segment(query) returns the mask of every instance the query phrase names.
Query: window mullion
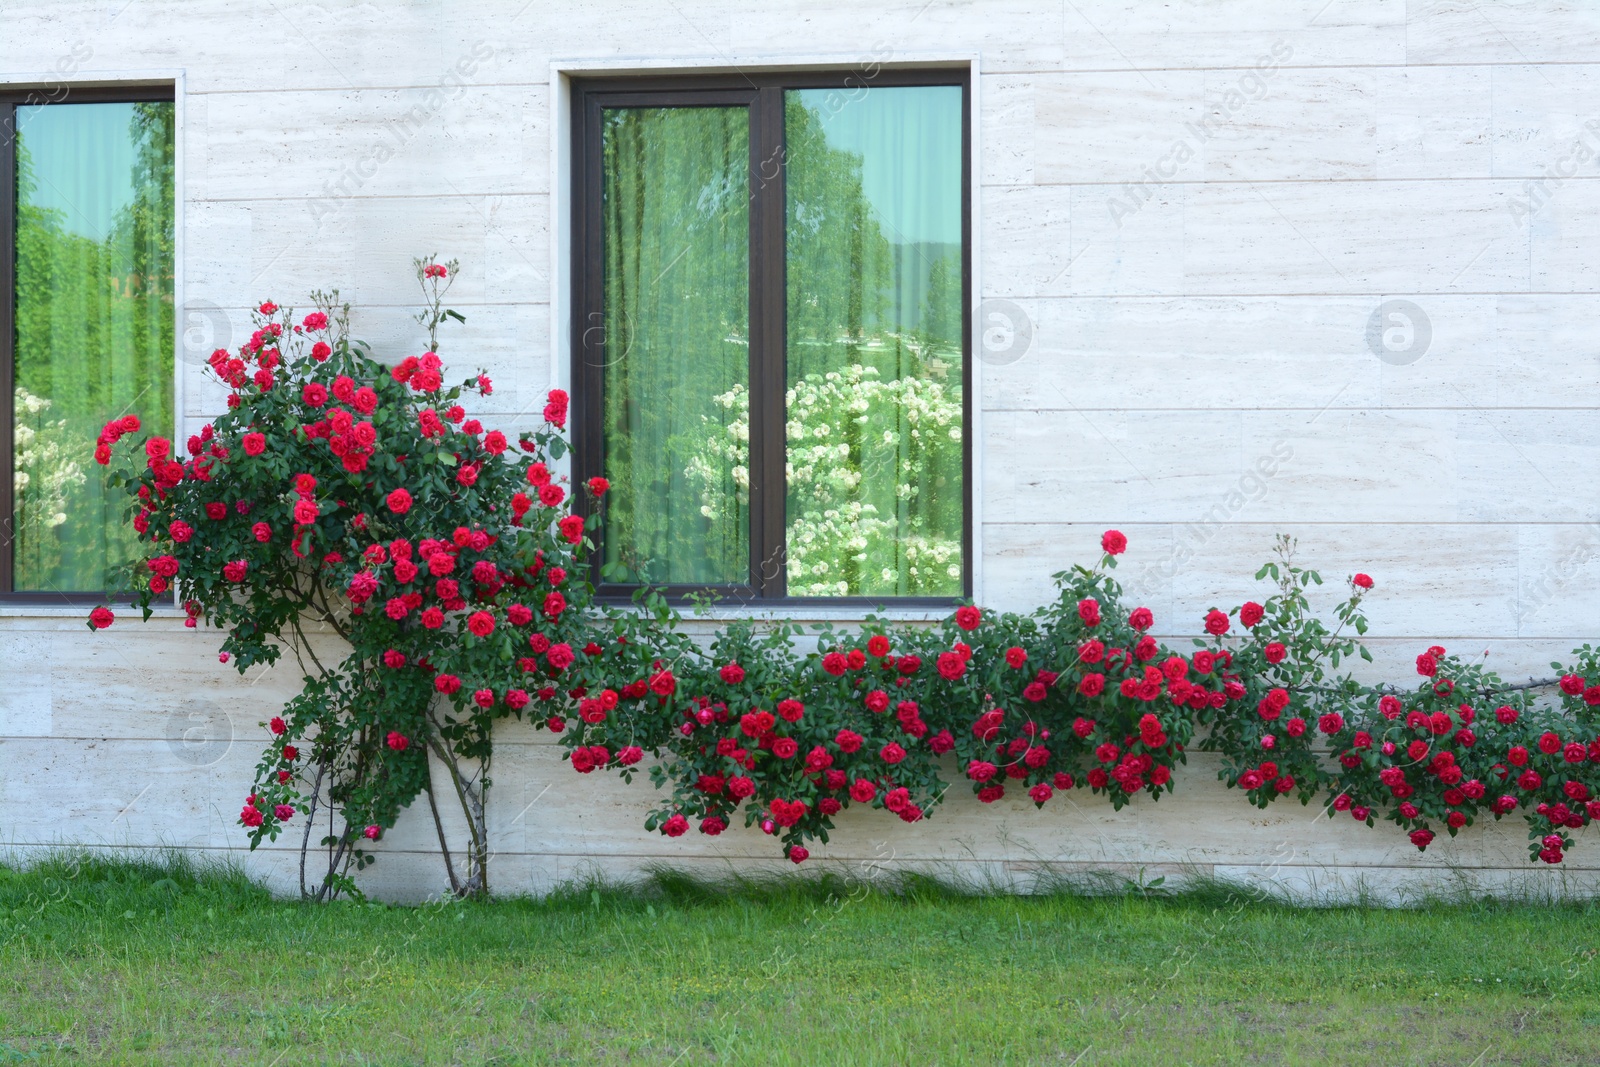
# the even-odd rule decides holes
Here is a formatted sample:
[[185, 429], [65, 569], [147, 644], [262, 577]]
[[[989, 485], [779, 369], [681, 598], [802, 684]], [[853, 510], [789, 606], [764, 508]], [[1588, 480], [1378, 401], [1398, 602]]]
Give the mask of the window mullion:
[[784, 91], [776, 87], [763, 87], [754, 103], [751, 126], [752, 206], [750, 286], [750, 377], [751, 387], [750, 460], [752, 583], [761, 598], [782, 598], [786, 592], [785, 534], [787, 483], [785, 460], [786, 319]]
[[13, 491], [15, 478], [14, 421], [14, 283], [16, 190], [15, 185], [15, 105], [9, 101], [0, 101], [0, 456], [4, 469], [0, 482], [0, 595], [14, 590], [14, 541], [16, 536]]

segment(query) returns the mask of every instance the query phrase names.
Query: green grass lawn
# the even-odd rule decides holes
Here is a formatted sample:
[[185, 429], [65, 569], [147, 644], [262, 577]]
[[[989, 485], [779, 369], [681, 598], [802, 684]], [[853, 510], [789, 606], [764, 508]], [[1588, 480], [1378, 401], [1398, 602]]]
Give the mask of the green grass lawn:
[[1131, 1064], [1240, 1063], [1497, 1065], [1600, 1063], [1600, 906], [1460, 905], [1411, 910], [1302, 909], [1238, 899], [1219, 889], [1165, 899], [1146, 895], [965, 898], [927, 883], [871, 892], [840, 883], [712, 889], [666, 878], [635, 892], [575, 889], [546, 900], [402, 907], [350, 904], [314, 907], [275, 900], [239, 875], [198, 874], [184, 865], [60, 859], [26, 871], [0, 866], [0, 1062], [347, 1064]]

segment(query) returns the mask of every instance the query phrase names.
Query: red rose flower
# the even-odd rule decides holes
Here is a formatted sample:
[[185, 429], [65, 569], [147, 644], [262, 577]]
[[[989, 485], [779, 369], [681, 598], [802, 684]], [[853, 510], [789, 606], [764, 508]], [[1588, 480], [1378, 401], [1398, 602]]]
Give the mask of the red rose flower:
[[682, 836], [688, 829], [688, 821], [681, 813], [674, 813], [661, 826], [662, 831], [666, 836], [674, 837]]
[[1116, 529], [1104, 531], [1101, 541], [1101, 546], [1105, 554], [1113, 556], [1119, 555], [1125, 551], [1128, 543], [1126, 536]]
[[1213, 609], [1206, 614], [1204, 626], [1207, 632], [1215, 636], [1220, 636], [1227, 633], [1230, 627], [1230, 621], [1227, 614], [1217, 609]]
[[552, 389], [548, 395], [548, 401], [543, 412], [544, 420], [559, 428], [564, 428], [568, 407], [568, 397], [565, 391], [560, 389]]
[[906, 750], [894, 742], [889, 742], [880, 751], [880, 757], [884, 762], [892, 765], [902, 762], [906, 756]]
[[1098, 602], [1093, 598], [1085, 598], [1079, 601], [1077, 608], [1080, 619], [1087, 626], [1091, 628], [1099, 625], [1101, 618]]
[[489, 636], [495, 628], [495, 621], [493, 615], [485, 611], [476, 611], [469, 617], [467, 625], [470, 632], [480, 638]]
[[412, 506], [413, 500], [408, 490], [404, 488], [397, 488], [388, 494], [386, 501], [388, 507], [394, 514], [404, 514], [409, 511]]
[[1147, 607], [1138, 607], [1131, 612], [1129, 618], [1129, 625], [1134, 629], [1141, 632], [1149, 629], [1153, 624], [1153, 614]]
[[1286, 658], [1287, 652], [1286, 646], [1281, 643], [1273, 642], [1266, 645], [1264, 649], [1264, 655], [1267, 661], [1271, 664], [1277, 664], [1281, 662]]
[[966, 669], [966, 661], [955, 652], [946, 652], [939, 655], [937, 661], [937, 668], [940, 675], [947, 680], [955, 680], [962, 677]]
[[1364, 590], [1370, 590], [1374, 584], [1373, 580], [1368, 574], [1357, 572], [1351, 580], [1353, 585]]
[[859, 734], [847, 729], [841, 729], [835, 736], [835, 742], [842, 752], [849, 754], [859, 751], [865, 739]]
[[1247, 628], [1252, 628], [1258, 624], [1264, 616], [1264, 607], [1256, 602], [1246, 602], [1241, 608], [1239, 614], [1241, 625]]
[[962, 630], [969, 631], [977, 629], [982, 619], [980, 610], [973, 606], [962, 606], [955, 612], [955, 621]]
[[109, 608], [102, 606], [98, 606], [91, 611], [89, 617], [91, 626], [95, 629], [105, 629], [112, 625], [115, 619], [114, 613]]
[[397, 731], [390, 731], [386, 738], [386, 745], [391, 749], [398, 752], [406, 750], [409, 746], [409, 739], [405, 736]]

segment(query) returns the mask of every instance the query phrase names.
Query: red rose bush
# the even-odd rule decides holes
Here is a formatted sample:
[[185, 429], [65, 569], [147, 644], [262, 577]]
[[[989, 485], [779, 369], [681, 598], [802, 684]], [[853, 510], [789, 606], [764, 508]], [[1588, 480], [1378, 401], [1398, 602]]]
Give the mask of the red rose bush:
[[[571, 496], [552, 466], [564, 453], [565, 395], [553, 392], [543, 425], [516, 436], [484, 428], [462, 403], [493, 390], [483, 374], [449, 385], [437, 349], [384, 366], [346, 332], [346, 308], [329, 294], [303, 319], [269, 302], [256, 309], [256, 331], [237, 352], [214, 352], [208, 368], [226, 389], [227, 410], [180, 445], [152, 436], [108, 477], [134, 501], [131, 520], [149, 554], [130, 574], [146, 619], [153, 601], [175, 590], [191, 627], [202, 621], [226, 631], [222, 658], [242, 673], [292, 650], [305, 672], [304, 690], [267, 724], [271, 739], [239, 818], [253, 845], [296, 830], [307, 843], [314, 819], [331, 806], [337, 821], [324, 839], [327, 873], [309, 893], [323, 898], [351, 888], [347, 872], [373, 860], [369, 848], [422, 791], [439, 819], [435, 793], [460, 806], [469, 830], [464, 871], [444, 852], [452, 887], [463, 894], [485, 891], [488, 853], [484, 809], [493, 752], [492, 724], [506, 715], [555, 724], [568, 703], [573, 659], [556, 651], [583, 645], [590, 588], [583, 580], [585, 520], [570, 513]], [[440, 306], [455, 264], [419, 263], [430, 338], [452, 312]], [[96, 457], [109, 464], [120, 438], [139, 430], [132, 416], [107, 425]], [[90, 613], [94, 629], [112, 625], [110, 608]], [[445, 782], [430, 781], [429, 753], [445, 768]], [[333, 657], [317, 636], [322, 631], [341, 639]]]
[[[913, 824], [932, 817], [954, 781], [965, 781], [979, 804], [1021, 797], [1043, 810], [1064, 794], [1097, 794], [1117, 807], [1170, 794], [1191, 746], [1220, 754], [1222, 780], [1262, 808], [1288, 796], [1369, 825], [1390, 821], [1419, 849], [1487, 817], [1526, 816], [1533, 859], [1559, 863], [1577, 831], [1600, 815], [1600, 651], [1585, 645], [1553, 678], [1514, 685], [1436, 645], [1417, 655], [1415, 684], [1369, 685], [1347, 673], [1368, 626], [1361, 607], [1377, 583], [1357, 572], [1334, 599], [1330, 626], [1312, 608], [1322, 577], [1297, 565], [1289, 539], [1258, 575], [1272, 595], [1204, 613], [1187, 652], [1161, 643], [1151, 611], [1128, 603], [1113, 575], [1128, 538], [1107, 530], [1098, 564], [1056, 574], [1057, 598], [1032, 614], [998, 614], [965, 604], [936, 626], [891, 626], [871, 616], [859, 630], [737, 622], [698, 644], [660, 594], [643, 590], [630, 608], [595, 604], [587, 555], [612, 487], [599, 476], [574, 488], [563, 473], [567, 395], [551, 391], [539, 424], [519, 433], [487, 428], [466, 409], [494, 389], [486, 374], [450, 381], [436, 342], [456, 264], [418, 260], [428, 350], [385, 365], [347, 332], [347, 306], [324, 294], [303, 318], [269, 302], [258, 307], [249, 341], [208, 361], [228, 408], [181, 444], [141, 433], [135, 414], [108, 423], [93, 448], [112, 485], [124, 488], [145, 554], [127, 576], [146, 619], [155, 600], [175, 595], [191, 628], [203, 622], [226, 631], [219, 657], [242, 673], [292, 652], [305, 675], [302, 691], [265, 725], [270, 739], [238, 816], [252, 843], [300, 834], [303, 893], [322, 900], [348, 892], [404, 809], [425, 793], [454, 892], [488, 892], [487, 806], [497, 721], [514, 716], [559, 734], [573, 773], [647, 774], [663, 797], [644, 825], [668, 837], [759, 829], [798, 865], [853, 806]], [[459, 851], [447, 842], [439, 801], [459, 807], [469, 838]], [[304, 873], [315, 821], [325, 871], [313, 882]], [[103, 605], [89, 613], [91, 630], [110, 628], [115, 612]]]

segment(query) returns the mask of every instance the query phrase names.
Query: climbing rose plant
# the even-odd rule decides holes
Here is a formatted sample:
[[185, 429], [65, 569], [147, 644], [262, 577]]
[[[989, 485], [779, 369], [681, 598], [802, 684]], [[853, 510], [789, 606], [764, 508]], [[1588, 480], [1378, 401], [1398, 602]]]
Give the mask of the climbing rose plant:
[[[268, 301], [256, 309], [256, 331], [237, 352], [214, 352], [209, 368], [226, 389], [227, 411], [179, 446], [154, 436], [113, 464], [120, 440], [141, 431], [133, 414], [106, 425], [94, 456], [130, 497], [129, 517], [147, 553], [127, 574], [146, 619], [155, 600], [176, 594], [188, 618], [226, 631], [219, 657], [243, 672], [292, 651], [304, 674], [302, 690], [266, 725], [272, 736], [238, 817], [252, 844], [299, 832], [302, 893], [322, 900], [348, 892], [404, 809], [425, 794], [453, 891], [470, 896], [488, 892], [488, 801], [497, 720], [516, 716], [560, 734], [572, 771], [648, 775], [663, 795], [644, 825], [669, 837], [757, 826], [800, 864], [848, 807], [879, 809], [909, 824], [930, 817], [959, 780], [985, 805], [1019, 793], [1040, 809], [1064, 795], [1098, 794], [1115, 807], [1171, 794], [1191, 746], [1220, 754], [1222, 780], [1263, 809], [1288, 796], [1369, 825], [1392, 821], [1420, 849], [1485, 817], [1526, 816], [1531, 857], [1558, 864], [1577, 831], [1600, 815], [1600, 650], [1585, 644], [1552, 678], [1509, 685], [1483, 666], [1434, 646], [1418, 654], [1416, 685], [1365, 684], [1348, 673], [1368, 626], [1361, 608], [1374, 580], [1350, 575], [1326, 625], [1310, 603], [1321, 576], [1298, 565], [1288, 538], [1256, 576], [1272, 591], [1260, 601], [1207, 611], [1187, 651], [1161, 644], [1148, 608], [1128, 606], [1113, 573], [1128, 539], [1107, 530], [1098, 563], [1056, 574], [1057, 598], [1032, 614], [996, 613], [965, 604], [936, 626], [891, 625], [874, 617], [859, 629], [734, 622], [705, 643], [692, 641], [663, 597], [643, 590], [630, 610], [594, 604], [587, 560], [610, 486], [598, 477], [576, 491], [562, 472], [567, 396], [552, 390], [540, 424], [524, 434], [488, 429], [465, 409], [493, 393], [482, 372], [448, 384], [436, 342], [456, 264], [417, 260], [428, 350], [384, 365], [348, 333], [348, 306], [323, 293], [303, 318]], [[439, 794], [462, 812], [468, 841], [453, 847], [439, 812]], [[104, 605], [90, 613], [91, 629], [110, 627], [115, 614]], [[307, 878], [307, 856], [321, 856], [321, 878]]]
[[[436, 348], [384, 366], [347, 333], [347, 306], [319, 293], [317, 310], [300, 317], [268, 301], [255, 310], [256, 330], [236, 354], [219, 349], [208, 364], [226, 390], [227, 411], [181, 445], [153, 436], [108, 476], [134, 499], [130, 520], [149, 553], [128, 575], [147, 619], [153, 601], [176, 591], [191, 627], [202, 621], [227, 631], [219, 656], [243, 673], [292, 649], [305, 673], [304, 688], [268, 725], [272, 737], [238, 817], [253, 846], [298, 830], [304, 853], [320, 813], [327, 870], [305, 893], [327, 897], [352, 887], [347, 872], [371, 862], [373, 845], [416, 797], [426, 792], [455, 891], [485, 892], [489, 851], [484, 805], [491, 780], [493, 722], [508, 715], [557, 724], [569, 698], [567, 671], [582, 655], [590, 586], [575, 577], [584, 571], [585, 519], [571, 512], [572, 494], [554, 465], [565, 452], [566, 394], [552, 391], [541, 427], [520, 436], [485, 428], [462, 404], [490, 396], [492, 381], [481, 373], [448, 384]], [[417, 262], [427, 306], [420, 318], [435, 343], [440, 322], [461, 316], [441, 306], [456, 264]], [[464, 870], [457, 871], [439, 814], [438, 793], [460, 808], [467, 827]], [[108, 464], [119, 438], [140, 428], [132, 415], [106, 425], [96, 459]], [[104, 606], [91, 613], [91, 626], [107, 627], [114, 616]], [[430, 776], [429, 753], [443, 769], [442, 782]]]

